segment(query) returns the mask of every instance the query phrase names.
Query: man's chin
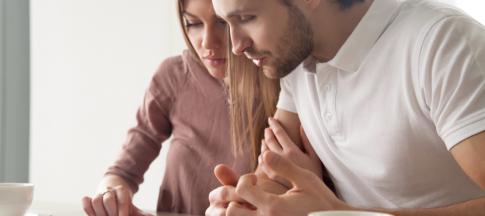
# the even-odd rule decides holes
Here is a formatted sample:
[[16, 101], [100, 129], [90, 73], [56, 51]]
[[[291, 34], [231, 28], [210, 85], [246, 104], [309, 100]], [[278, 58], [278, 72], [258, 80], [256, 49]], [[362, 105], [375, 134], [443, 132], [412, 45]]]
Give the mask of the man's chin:
[[281, 77], [279, 73], [277, 72], [276, 68], [268, 66], [263, 66], [262, 70], [264, 75], [267, 77], [271, 79], [280, 79]]

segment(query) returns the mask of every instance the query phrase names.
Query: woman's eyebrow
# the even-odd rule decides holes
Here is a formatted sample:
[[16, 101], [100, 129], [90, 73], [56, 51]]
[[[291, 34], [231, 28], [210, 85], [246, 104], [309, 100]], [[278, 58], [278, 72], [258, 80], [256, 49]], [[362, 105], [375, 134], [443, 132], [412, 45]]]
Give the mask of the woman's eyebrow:
[[192, 18], [197, 18], [197, 16], [190, 13], [186, 11], [183, 11], [183, 16], [188, 16]]

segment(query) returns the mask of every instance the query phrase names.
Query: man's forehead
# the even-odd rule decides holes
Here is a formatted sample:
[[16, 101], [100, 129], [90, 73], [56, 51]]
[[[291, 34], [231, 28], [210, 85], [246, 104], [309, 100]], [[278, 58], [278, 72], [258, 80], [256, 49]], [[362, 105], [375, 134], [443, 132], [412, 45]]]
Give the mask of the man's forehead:
[[260, 3], [265, 0], [212, 0], [213, 6], [217, 15], [225, 18], [244, 13], [251, 11], [257, 8], [258, 3]]

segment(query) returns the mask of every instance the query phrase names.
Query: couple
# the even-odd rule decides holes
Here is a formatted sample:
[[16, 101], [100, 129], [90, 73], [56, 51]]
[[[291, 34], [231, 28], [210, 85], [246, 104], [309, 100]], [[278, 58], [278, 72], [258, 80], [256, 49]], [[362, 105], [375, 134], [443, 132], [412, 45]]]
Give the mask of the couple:
[[[451, 7], [426, 0], [339, 0], [212, 0], [214, 12], [228, 23], [233, 54], [247, 56], [269, 78], [280, 78], [281, 90], [274, 119], [269, 119], [269, 129], [265, 129], [256, 172], [236, 178], [241, 172], [219, 165], [214, 172], [223, 185], [213, 190], [209, 196], [210, 204], [205, 215], [305, 215], [312, 211], [339, 209], [360, 209], [387, 212], [397, 215], [485, 215], [485, 28], [477, 22]], [[303, 153], [295, 141], [301, 123], [317, 156], [323, 163], [335, 186], [335, 194], [312, 172], [307, 171], [308, 164], [302, 165], [300, 158], [314, 158], [311, 151]], [[229, 61], [229, 74], [242, 74], [251, 72], [250, 68], [233, 66], [234, 61]], [[237, 95], [239, 89], [231, 86], [231, 95]], [[241, 142], [235, 142], [237, 149], [241, 149]]]

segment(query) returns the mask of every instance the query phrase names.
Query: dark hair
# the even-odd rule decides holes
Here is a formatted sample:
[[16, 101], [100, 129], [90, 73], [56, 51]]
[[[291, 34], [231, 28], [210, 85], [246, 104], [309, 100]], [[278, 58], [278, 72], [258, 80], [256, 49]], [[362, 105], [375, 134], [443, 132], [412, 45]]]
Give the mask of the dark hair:
[[340, 4], [341, 8], [344, 9], [348, 8], [354, 4], [355, 3], [359, 2], [363, 2], [365, 0], [335, 0], [336, 2]]
[[[342, 9], [346, 9], [351, 7], [354, 3], [361, 2], [365, 1], [363, 0], [331, 0], [334, 1], [336, 3], [340, 4], [340, 6]], [[288, 6], [291, 6], [292, 4], [292, 0], [281, 0], [281, 2]]]

